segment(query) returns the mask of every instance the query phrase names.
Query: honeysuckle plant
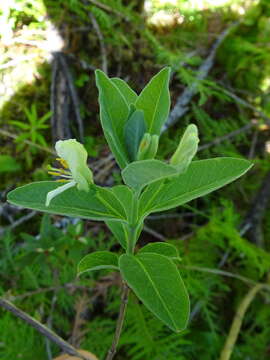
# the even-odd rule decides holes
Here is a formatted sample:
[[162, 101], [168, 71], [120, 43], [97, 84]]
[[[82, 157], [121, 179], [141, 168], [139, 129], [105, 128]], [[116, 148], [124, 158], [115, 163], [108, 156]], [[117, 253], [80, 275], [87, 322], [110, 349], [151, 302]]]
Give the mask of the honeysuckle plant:
[[[51, 174], [59, 177], [60, 181], [49, 181], [35, 182], [18, 188], [8, 193], [8, 201], [13, 204], [40, 211], [98, 221], [104, 221], [122, 248], [122, 255], [107, 251], [96, 251], [85, 256], [78, 265], [78, 274], [101, 269], [111, 269], [120, 272], [124, 283], [123, 299], [126, 300], [130, 288], [146, 307], [158, 318], [173, 331], [178, 332], [186, 328], [189, 317], [189, 298], [177, 266], [179, 255], [175, 247], [165, 242], [151, 243], [138, 250], [136, 245], [143, 228], [144, 221], [149, 214], [168, 210], [182, 205], [194, 199], [205, 195], [229, 183], [243, 175], [252, 165], [246, 159], [223, 157], [193, 161], [199, 142], [197, 126], [193, 124], [189, 125], [180, 140], [179, 145], [168, 162], [156, 159], [161, 130], [168, 116], [170, 105], [169, 85], [170, 68], [165, 68], [152, 78], [138, 96], [127, 83], [118, 78], [110, 78], [100, 70], [96, 70], [96, 83], [99, 91], [100, 119], [106, 140], [121, 170], [123, 185], [104, 187], [95, 184], [92, 173], [87, 164], [87, 153], [83, 146], [74, 139], [58, 141], [55, 146], [62, 168], [50, 168]], [[121, 306], [113, 344], [106, 359], [113, 359], [123, 323], [126, 301], [123, 301]]]

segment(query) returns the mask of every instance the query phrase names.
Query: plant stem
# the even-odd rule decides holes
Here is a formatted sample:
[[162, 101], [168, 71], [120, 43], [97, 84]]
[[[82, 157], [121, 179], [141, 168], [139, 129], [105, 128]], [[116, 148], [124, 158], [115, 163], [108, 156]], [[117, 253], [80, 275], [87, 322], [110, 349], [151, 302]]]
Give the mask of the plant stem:
[[108, 352], [106, 358], [106, 360], [112, 360], [116, 352], [116, 349], [118, 344], [122, 329], [124, 321], [126, 310], [127, 305], [128, 301], [129, 289], [125, 282], [123, 285], [121, 299], [121, 303], [118, 316], [116, 328], [113, 341], [111, 347]]
[[[112, 360], [114, 357], [120, 337], [125, 317], [126, 310], [128, 301], [129, 291], [130, 291], [128, 285], [123, 281], [121, 300], [117, 322], [113, 340], [112, 344], [108, 352], [105, 360]], [[126, 253], [127, 255], [131, 255], [134, 253], [134, 249], [136, 242], [137, 230], [139, 226], [137, 222], [138, 212], [138, 193], [133, 200], [131, 211], [129, 231], [129, 239], [127, 244]]]
[[17, 317], [23, 320], [51, 341], [61, 347], [63, 351], [69, 355], [78, 357], [80, 359], [85, 360], [89, 360], [89, 358], [81, 354], [71, 345], [47, 327], [26, 313], [18, 308], [6, 299], [0, 298], [0, 306], [6, 310], [10, 312]]

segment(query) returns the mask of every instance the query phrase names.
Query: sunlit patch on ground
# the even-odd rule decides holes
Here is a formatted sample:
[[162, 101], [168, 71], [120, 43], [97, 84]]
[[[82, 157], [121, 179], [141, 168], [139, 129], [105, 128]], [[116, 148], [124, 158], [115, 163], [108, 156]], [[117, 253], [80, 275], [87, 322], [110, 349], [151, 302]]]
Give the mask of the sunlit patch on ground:
[[[232, 11], [240, 15], [244, 15], [246, 11], [251, 5], [254, 6], [259, 0], [250, 1], [252, 0], [187, 0], [189, 1], [181, 0], [146, 0], [145, 3], [144, 9], [148, 17], [148, 24], [157, 27], [171, 27], [176, 25], [180, 25], [186, 20], [186, 15], [195, 12], [209, 10], [213, 10], [226, 7]], [[188, 16], [188, 20], [192, 20], [192, 17]]]
[[[45, 8], [41, 6], [41, 1], [34, 1], [35, 9], [29, 10], [29, 17], [34, 16], [36, 19], [35, 25], [31, 22], [27, 25], [14, 24], [12, 15], [16, 11], [21, 11], [22, 3], [18, 4], [14, 1], [4, 2], [0, 16], [1, 39], [0, 44], [0, 108], [21, 88], [27, 84], [32, 84], [35, 80], [40, 78], [39, 66], [43, 64], [51, 61], [53, 51], [63, 50], [64, 42], [56, 28], [46, 17], [47, 16]], [[40, 8], [36, 7], [39, 3]]]

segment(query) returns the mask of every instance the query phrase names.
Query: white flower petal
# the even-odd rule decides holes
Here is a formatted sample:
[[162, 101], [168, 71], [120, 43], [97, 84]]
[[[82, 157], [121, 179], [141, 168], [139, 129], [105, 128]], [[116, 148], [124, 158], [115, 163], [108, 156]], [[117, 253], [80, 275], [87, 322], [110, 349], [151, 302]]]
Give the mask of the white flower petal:
[[67, 163], [72, 175], [72, 177], [78, 185], [79, 190], [89, 191], [89, 184], [93, 183], [93, 176], [91, 171], [87, 165], [87, 152], [83, 145], [74, 139], [70, 139], [68, 140], [60, 140], [56, 142], [55, 148], [58, 155], [67, 162]]
[[56, 189], [49, 192], [47, 194], [45, 206], [48, 207], [52, 199], [66, 190], [76, 185], [76, 183], [75, 181], [71, 181], [60, 187], [56, 188]]

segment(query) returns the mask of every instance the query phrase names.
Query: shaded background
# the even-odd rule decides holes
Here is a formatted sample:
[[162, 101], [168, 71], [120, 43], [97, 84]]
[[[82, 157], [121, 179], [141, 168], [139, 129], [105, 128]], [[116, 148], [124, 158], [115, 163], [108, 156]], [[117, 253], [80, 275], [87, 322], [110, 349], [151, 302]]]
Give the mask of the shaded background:
[[[97, 91], [94, 79], [94, 69], [100, 68], [111, 76], [120, 76], [139, 92], [154, 74], [167, 64], [172, 67], [171, 85], [172, 109], [169, 128], [162, 135], [158, 157], [165, 160], [172, 154], [186, 125], [191, 122], [198, 124], [201, 141], [197, 157], [231, 156], [249, 158], [255, 163], [253, 169], [243, 178], [219, 191], [173, 211], [149, 217], [138, 246], [151, 241], [168, 241], [177, 246], [183, 259], [180, 267], [191, 297], [192, 308], [189, 328], [181, 334], [173, 334], [131, 297], [125, 327], [116, 359], [147, 360], [207, 360], [218, 359], [238, 307], [254, 282], [269, 283], [270, 255], [270, 229], [268, 200], [270, 195], [269, 135], [270, 113], [270, 4], [268, 0], [253, 1], [231, 0], [148, 0], [144, 1], [104, 0], [12, 0], [0, 4], [1, 41], [0, 46], [0, 156], [1, 194], [0, 291], [20, 307], [51, 327], [75, 346], [90, 350], [102, 359], [110, 346], [119, 304], [119, 279], [117, 273], [102, 272], [76, 280], [76, 265], [82, 256], [97, 249], [121, 251], [112, 236], [103, 224], [53, 216], [46, 216], [13, 207], [5, 202], [6, 193], [15, 187], [33, 181], [49, 179], [46, 166], [54, 161], [53, 143], [58, 139], [74, 137], [83, 142], [88, 150], [90, 167], [94, 170], [96, 182], [105, 186], [120, 183], [119, 171], [103, 138], [98, 113]], [[268, 360], [270, 353], [270, 322], [269, 290], [257, 295], [246, 312], [240, 333], [231, 358], [237, 360]], [[50, 359], [59, 354], [59, 350], [26, 325], [9, 314], [0, 310], [0, 359], [37, 360]]]

